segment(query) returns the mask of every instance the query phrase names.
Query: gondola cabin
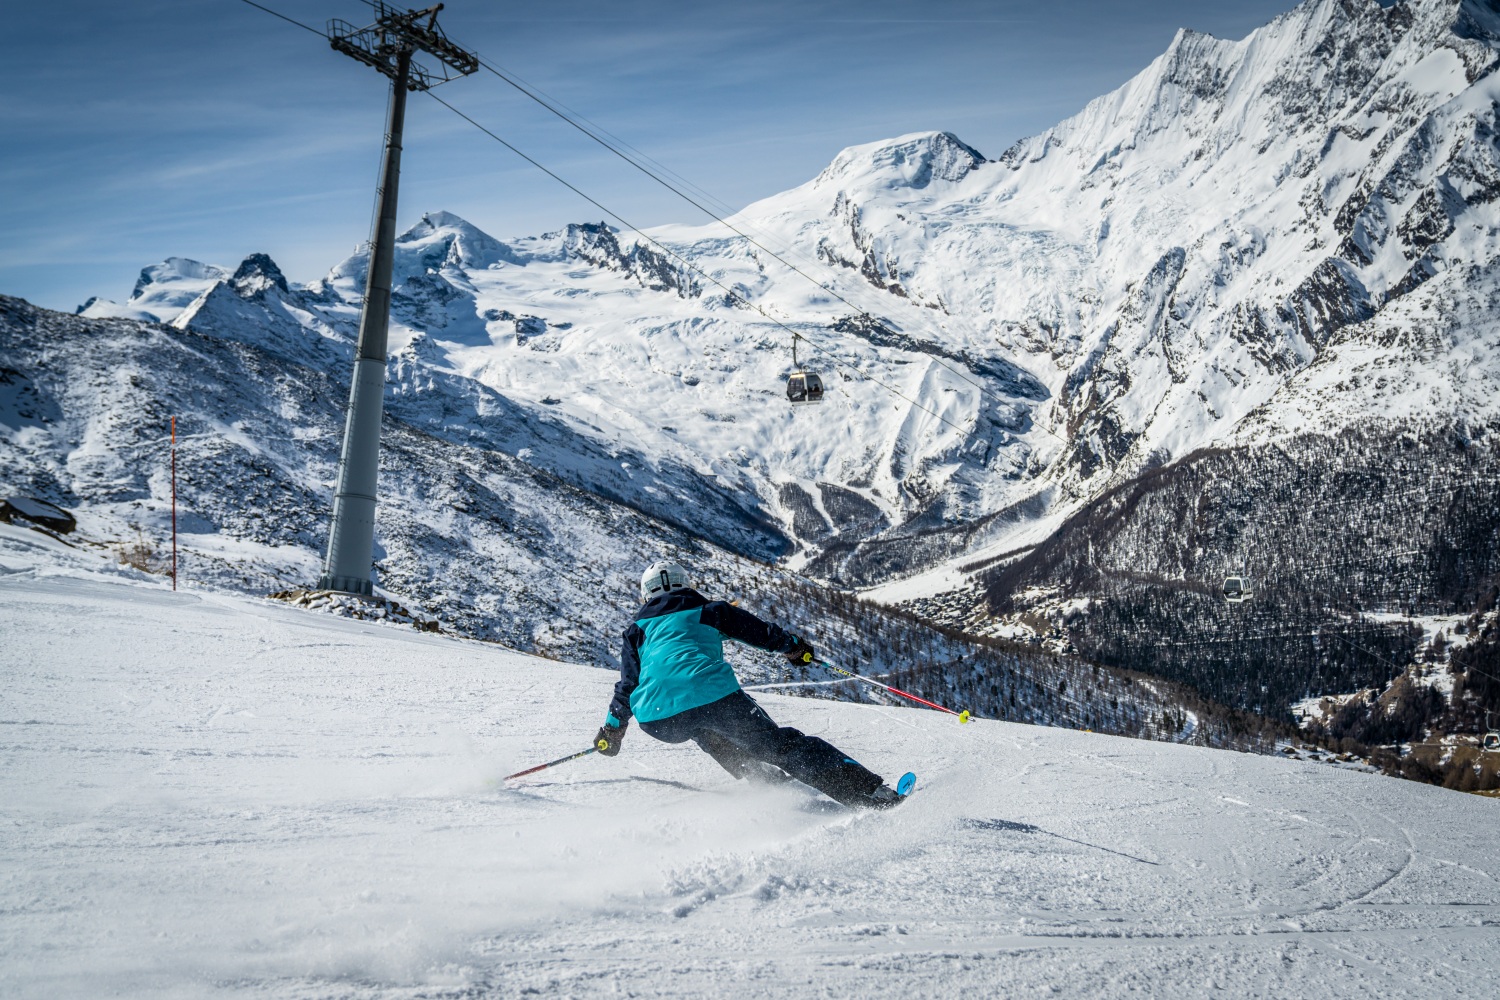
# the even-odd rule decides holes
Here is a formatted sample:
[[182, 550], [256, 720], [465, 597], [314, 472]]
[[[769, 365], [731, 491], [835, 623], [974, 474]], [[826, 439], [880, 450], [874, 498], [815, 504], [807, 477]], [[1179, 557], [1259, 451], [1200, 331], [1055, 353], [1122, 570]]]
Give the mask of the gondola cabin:
[[1225, 578], [1223, 583], [1222, 592], [1225, 599], [1232, 603], [1240, 603], [1250, 598], [1252, 593], [1249, 579], [1245, 577], [1234, 576]]
[[820, 376], [814, 372], [798, 370], [792, 373], [788, 378], [786, 391], [788, 400], [794, 405], [823, 402], [824, 389]]
[[1500, 751], [1500, 732], [1490, 731], [1484, 738], [1482, 746], [1483, 750], [1491, 752]]

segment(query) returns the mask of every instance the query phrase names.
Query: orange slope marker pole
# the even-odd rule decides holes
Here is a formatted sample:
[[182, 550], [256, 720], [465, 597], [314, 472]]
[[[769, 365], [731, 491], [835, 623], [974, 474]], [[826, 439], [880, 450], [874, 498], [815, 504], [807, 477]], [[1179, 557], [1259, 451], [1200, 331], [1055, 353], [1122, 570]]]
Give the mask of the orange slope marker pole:
[[178, 576], [177, 516], [176, 434], [176, 416], [171, 416], [171, 479], [172, 501], [172, 587], [173, 591], [177, 591]]

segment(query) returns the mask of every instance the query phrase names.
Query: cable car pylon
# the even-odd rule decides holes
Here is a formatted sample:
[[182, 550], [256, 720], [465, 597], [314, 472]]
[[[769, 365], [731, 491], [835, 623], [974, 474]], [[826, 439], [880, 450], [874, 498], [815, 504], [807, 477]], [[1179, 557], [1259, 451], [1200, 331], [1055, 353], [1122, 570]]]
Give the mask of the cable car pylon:
[[[342, 20], [329, 20], [327, 36], [331, 47], [377, 70], [392, 80], [388, 124], [378, 198], [376, 229], [369, 264], [326, 557], [318, 588], [368, 596], [373, 593], [373, 551], [380, 427], [382, 417], [400, 166], [407, 92], [424, 90], [478, 70], [478, 58], [448, 40], [435, 21], [443, 3], [419, 11], [401, 10], [382, 2], [372, 2], [377, 18], [372, 24], [358, 28]], [[432, 55], [440, 65], [433, 71], [413, 61], [417, 49]]]

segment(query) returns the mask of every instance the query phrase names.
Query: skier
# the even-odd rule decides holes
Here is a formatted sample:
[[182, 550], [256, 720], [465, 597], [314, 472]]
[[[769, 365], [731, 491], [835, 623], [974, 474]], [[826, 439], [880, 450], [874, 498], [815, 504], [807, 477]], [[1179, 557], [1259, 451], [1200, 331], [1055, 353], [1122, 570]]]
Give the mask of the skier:
[[620, 679], [595, 743], [603, 756], [616, 756], [632, 714], [649, 736], [673, 744], [692, 740], [737, 779], [775, 782], [795, 778], [846, 805], [884, 808], [898, 803], [902, 798], [878, 776], [821, 739], [776, 724], [741, 687], [721, 648], [725, 637], [783, 655], [794, 665], [813, 662], [814, 649], [804, 640], [725, 601], [709, 601], [692, 588], [686, 570], [676, 563], [657, 561], [645, 570], [639, 584], [643, 606], [623, 634]]

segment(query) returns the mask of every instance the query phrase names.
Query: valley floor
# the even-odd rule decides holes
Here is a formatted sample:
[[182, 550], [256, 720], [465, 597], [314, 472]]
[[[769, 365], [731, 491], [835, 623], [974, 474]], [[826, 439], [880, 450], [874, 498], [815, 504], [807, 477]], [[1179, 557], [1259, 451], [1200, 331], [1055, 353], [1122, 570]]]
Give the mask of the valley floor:
[[609, 671], [521, 656], [493, 646], [219, 595], [181, 593], [72, 568], [6, 528], [0, 547], [0, 988], [5, 997], [216, 996], [355, 998], [514, 996], [993, 996], [1494, 997], [1500, 993], [1500, 802], [1315, 764], [987, 721], [962, 727], [934, 713], [764, 696], [774, 718], [824, 736], [890, 778], [909, 768], [922, 775], [917, 798], [890, 813], [849, 813], [800, 790], [739, 788], [694, 749], [656, 743], [633, 729], [618, 759], [587, 758], [503, 789], [500, 775], [586, 746], [603, 714], [613, 678]]

